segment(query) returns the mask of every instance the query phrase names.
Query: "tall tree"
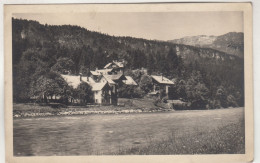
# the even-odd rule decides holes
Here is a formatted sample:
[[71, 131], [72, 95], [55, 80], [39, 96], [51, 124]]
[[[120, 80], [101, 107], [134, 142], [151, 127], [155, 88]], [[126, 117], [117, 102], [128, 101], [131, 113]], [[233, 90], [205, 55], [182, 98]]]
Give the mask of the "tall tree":
[[91, 87], [91, 86], [84, 82], [82, 82], [77, 88], [76, 90], [77, 94], [77, 96], [81, 101], [82, 104], [86, 104], [92, 102], [93, 102], [93, 93]]

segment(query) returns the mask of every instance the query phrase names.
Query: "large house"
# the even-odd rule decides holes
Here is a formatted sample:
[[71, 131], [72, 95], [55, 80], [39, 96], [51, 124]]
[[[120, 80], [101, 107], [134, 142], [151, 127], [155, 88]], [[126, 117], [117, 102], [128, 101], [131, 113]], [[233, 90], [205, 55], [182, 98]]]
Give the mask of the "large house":
[[150, 93], [150, 95], [159, 95], [161, 98], [163, 93], [164, 94], [168, 97], [169, 97], [169, 88], [174, 85], [174, 82], [167, 78], [162, 76], [159, 76], [151, 75], [153, 83], [153, 92]]
[[90, 85], [94, 94], [94, 98], [93, 101], [97, 104], [110, 104], [117, 105], [117, 95], [113, 94], [113, 87], [112, 87], [107, 83], [109, 82], [95, 82], [95, 80], [93, 78], [89, 77], [84, 77], [81, 75], [61, 75], [67, 83], [75, 89], [83, 82], [84, 82]]
[[105, 69], [97, 69], [94, 71], [90, 71], [90, 76], [74, 75], [62, 75], [66, 82], [75, 89], [80, 85], [80, 83], [84, 82], [88, 84], [92, 87], [92, 92], [93, 90], [94, 97], [93, 101], [97, 104], [110, 104], [117, 105], [118, 99], [118, 88], [124, 85], [128, 85], [135, 86], [138, 84], [129, 76], [125, 76], [124, 73], [124, 61], [122, 62], [114, 61], [112, 62], [107, 64], [104, 68]]

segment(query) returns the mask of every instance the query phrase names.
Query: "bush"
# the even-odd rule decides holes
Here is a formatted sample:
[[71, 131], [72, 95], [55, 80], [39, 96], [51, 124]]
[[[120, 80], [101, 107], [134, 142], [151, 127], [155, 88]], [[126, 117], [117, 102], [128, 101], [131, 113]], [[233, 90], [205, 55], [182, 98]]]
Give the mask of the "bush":
[[143, 90], [136, 86], [132, 86], [124, 85], [118, 90], [119, 97], [124, 98], [140, 98], [144, 96], [145, 94], [145, 92]]
[[228, 106], [237, 107], [238, 105], [234, 96], [232, 95], [228, 95], [227, 98], [227, 104]]
[[209, 103], [209, 108], [212, 109], [221, 108], [221, 104], [219, 100], [210, 100]]

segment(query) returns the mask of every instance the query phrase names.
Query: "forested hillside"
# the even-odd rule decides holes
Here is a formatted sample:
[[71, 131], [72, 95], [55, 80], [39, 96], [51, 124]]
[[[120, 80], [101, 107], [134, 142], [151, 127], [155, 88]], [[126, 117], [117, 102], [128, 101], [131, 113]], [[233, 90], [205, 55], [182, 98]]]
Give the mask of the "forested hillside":
[[[42, 25], [35, 21], [31, 21], [18, 19], [13, 19], [12, 23], [13, 69], [13, 85], [14, 101], [18, 102], [25, 101], [30, 97], [45, 89], [44, 85], [53, 90], [53, 94], [68, 96], [65, 90], [67, 87], [58, 75], [69, 71], [73, 74], [82, 73], [86, 75], [89, 71], [97, 68], [101, 68], [110, 61], [124, 59], [126, 62], [126, 68], [128, 72], [134, 69], [139, 69], [143, 67], [148, 69], [149, 74], [162, 74], [171, 79], [176, 78], [175, 93], [175, 98], [181, 98], [193, 104], [195, 108], [211, 108], [244, 105], [244, 92], [243, 59], [215, 50], [207, 48], [201, 48], [167, 42], [141, 39], [128, 37], [116, 37], [91, 31], [77, 26], [66, 25], [60, 26]], [[140, 74], [140, 80], [144, 74]]]

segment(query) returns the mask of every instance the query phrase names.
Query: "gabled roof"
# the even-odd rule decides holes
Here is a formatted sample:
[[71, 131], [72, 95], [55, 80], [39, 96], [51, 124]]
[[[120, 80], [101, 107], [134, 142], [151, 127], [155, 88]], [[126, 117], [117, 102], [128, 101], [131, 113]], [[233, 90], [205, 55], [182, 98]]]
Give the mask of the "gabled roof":
[[116, 74], [112, 75], [103, 75], [106, 79], [110, 79], [114, 81], [121, 79], [122, 80], [126, 80], [126, 77], [122, 74]]
[[137, 84], [133, 79], [131, 76], [125, 76], [127, 80], [123, 80], [123, 82], [127, 85], [135, 85], [136, 87]]
[[[103, 74], [103, 78], [110, 84], [116, 84], [111, 78], [107, 77], [107, 79]], [[101, 81], [102, 83], [102, 79], [101, 77]]]
[[107, 68], [113, 64], [117, 65], [119, 68], [123, 68], [124, 67], [124, 63], [122, 62], [115, 61], [111, 62], [106, 65], [105, 66], [104, 68], [106, 69]]
[[92, 84], [96, 82], [90, 77], [82, 77], [82, 81], [81, 81], [80, 80], [80, 76], [78, 75], [61, 75], [68, 84], [69, 85], [73, 87], [75, 90], [80, 84], [81, 83], [83, 81], [91, 85]]
[[80, 76], [66, 75], [61, 75], [68, 84], [69, 85], [73, 87], [75, 90], [78, 86], [79, 84], [80, 86], [81, 81], [80, 80]]
[[91, 83], [95, 83], [95, 80], [93, 78], [89, 77], [82, 77], [82, 81], [83, 81], [89, 84]]
[[101, 74], [95, 71], [90, 71], [91, 74], [95, 76], [97, 76]]
[[104, 68], [110, 67], [109, 66], [113, 63], [111, 62], [106, 65], [105, 66]]
[[115, 61], [112, 63], [115, 63], [118, 67], [123, 68], [124, 67], [124, 63], [123, 62], [119, 62]]
[[109, 73], [110, 72], [114, 70], [112, 69], [97, 69], [99, 70], [91, 71], [90, 71], [92, 75], [98, 76], [104, 74], [104, 75]]
[[162, 76], [158, 76], [152, 75], [151, 77], [156, 81], [161, 84], [165, 84], [172, 85], [175, 83], [173, 82], [167, 78]]
[[98, 91], [103, 89], [107, 83], [108, 82], [105, 82], [101, 83], [96, 83], [92, 85], [92, 91]]

